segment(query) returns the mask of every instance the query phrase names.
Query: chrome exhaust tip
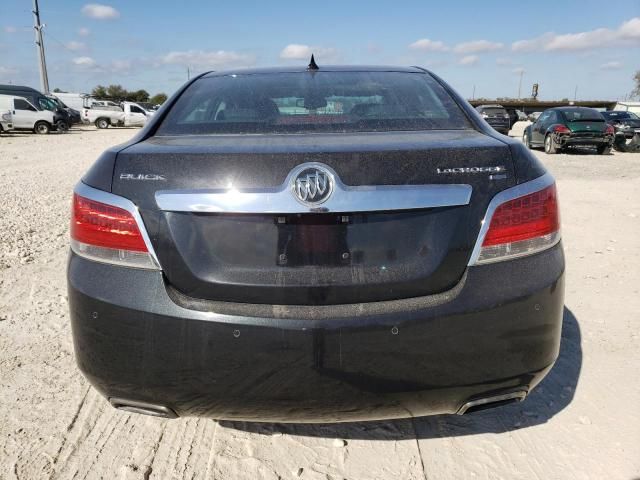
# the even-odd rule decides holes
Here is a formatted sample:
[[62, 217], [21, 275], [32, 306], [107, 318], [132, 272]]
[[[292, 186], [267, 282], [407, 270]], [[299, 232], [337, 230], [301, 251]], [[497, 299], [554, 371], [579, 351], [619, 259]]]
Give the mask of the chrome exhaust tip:
[[496, 407], [512, 403], [520, 402], [524, 400], [527, 394], [525, 390], [521, 390], [504, 394], [480, 398], [469, 401], [462, 405], [456, 413], [459, 415], [464, 415], [464, 414]]
[[164, 406], [145, 402], [137, 401], [114, 397], [109, 398], [110, 404], [116, 409], [129, 412], [170, 419], [178, 418], [178, 416], [171, 408]]

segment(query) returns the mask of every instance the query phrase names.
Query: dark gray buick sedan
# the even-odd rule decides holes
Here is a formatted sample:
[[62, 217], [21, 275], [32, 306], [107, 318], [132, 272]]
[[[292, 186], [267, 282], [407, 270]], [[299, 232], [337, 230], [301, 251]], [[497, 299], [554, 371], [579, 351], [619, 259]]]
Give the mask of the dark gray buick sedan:
[[308, 67], [208, 72], [185, 84], [131, 141], [105, 151], [74, 190], [68, 282], [72, 326], [78, 365], [94, 387], [118, 409], [166, 417], [191, 415], [251, 421], [324, 422], [384, 419], [446, 413], [465, 413], [524, 399], [549, 371], [558, 355], [563, 305], [564, 264], [555, 181], [523, 144], [496, 133], [466, 101], [435, 75], [419, 67], [318, 66], [312, 61]]

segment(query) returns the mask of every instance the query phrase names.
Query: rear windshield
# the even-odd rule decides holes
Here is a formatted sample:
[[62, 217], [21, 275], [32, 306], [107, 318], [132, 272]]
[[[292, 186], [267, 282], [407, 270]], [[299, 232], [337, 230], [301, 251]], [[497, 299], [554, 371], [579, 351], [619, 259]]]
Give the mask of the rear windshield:
[[507, 114], [507, 112], [504, 108], [496, 107], [492, 107], [488, 108], [484, 108], [482, 109], [482, 113], [486, 113], [487, 115], [494, 116], [503, 116]]
[[638, 119], [638, 118], [634, 113], [630, 112], [610, 111], [612, 112], [602, 112], [602, 115], [607, 119]]
[[568, 122], [585, 121], [599, 121], [601, 122], [605, 120], [600, 113], [596, 110], [587, 108], [580, 108], [582, 109], [577, 109], [561, 110]]
[[159, 128], [158, 135], [193, 134], [339, 132], [411, 130], [465, 129], [470, 127], [465, 115], [440, 84], [427, 74], [398, 72], [301, 72], [289, 73], [242, 74], [201, 78], [189, 87], [173, 107]]

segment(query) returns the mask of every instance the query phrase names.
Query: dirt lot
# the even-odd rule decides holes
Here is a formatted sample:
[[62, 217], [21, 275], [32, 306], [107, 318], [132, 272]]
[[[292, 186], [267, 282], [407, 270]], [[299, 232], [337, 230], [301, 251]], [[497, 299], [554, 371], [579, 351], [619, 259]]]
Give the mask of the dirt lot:
[[65, 279], [70, 191], [81, 175], [105, 147], [127, 140], [137, 130], [88, 128], [65, 135], [16, 135], [0, 137], [0, 479], [78, 478], [137, 479], [205, 478], [236, 479], [416, 479], [420, 478], [597, 479], [632, 479], [640, 476], [640, 154], [586, 155], [539, 155], [558, 179], [568, 274], [561, 357], [548, 377], [524, 403], [465, 417], [445, 416], [390, 422], [345, 425], [293, 426], [234, 424], [203, 419], [165, 420], [117, 412], [91, 388], [75, 368], [67, 310]]

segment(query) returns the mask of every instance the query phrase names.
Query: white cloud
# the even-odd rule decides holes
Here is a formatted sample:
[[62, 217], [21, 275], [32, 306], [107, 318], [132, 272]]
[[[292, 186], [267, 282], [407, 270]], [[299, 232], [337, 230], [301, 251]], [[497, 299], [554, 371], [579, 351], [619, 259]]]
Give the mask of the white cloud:
[[5, 33], [9, 33], [9, 34], [17, 32], [17, 28], [14, 26], [9, 25], [5, 26], [4, 29], [3, 29]]
[[280, 58], [287, 59], [302, 59], [309, 58], [312, 53], [311, 47], [307, 45], [295, 44], [288, 44], [280, 53]]
[[554, 36], [544, 47], [544, 50], [549, 51], [566, 50], [564, 51], [575, 50], [580, 50], [596, 48], [616, 42], [616, 32], [610, 30], [605, 28], [600, 28], [595, 30], [571, 34], [566, 34]]
[[84, 43], [75, 41], [70, 41], [65, 44], [66, 48], [73, 51], [78, 51], [83, 50], [87, 47]]
[[617, 61], [611, 61], [600, 65], [600, 69], [605, 70], [616, 70], [620, 69], [624, 66], [621, 62]]
[[192, 50], [187, 51], [172, 51], [160, 58], [161, 63], [168, 64], [188, 66], [201, 69], [214, 69], [251, 66], [255, 64], [255, 57], [252, 55], [229, 51], [220, 50], [216, 51]]
[[631, 40], [640, 40], [640, 17], [635, 17], [628, 21], [623, 23], [618, 29], [618, 33], [621, 38]]
[[107, 69], [112, 73], [130, 73], [133, 65], [130, 60], [114, 60], [108, 65]]
[[97, 64], [93, 58], [86, 56], [81, 56], [83, 57], [79, 57], [73, 58], [72, 62], [76, 65], [78, 66], [85, 67], [93, 67]]
[[474, 41], [464, 42], [456, 45], [453, 49], [455, 53], [464, 54], [470, 54], [488, 52], [502, 49], [505, 46], [501, 43], [488, 41], [489, 40], [476, 40]]
[[440, 52], [450, 50], [443, 42], [439, 41], [435, 41], [425, 38], [416, 41], [409, 45], [409, 48], [414, 50], [425, 51]]
[[634, 43], [640, 41], [640, 17], [636, 17], [623, 23], [617, 29], [613, 30], [606, 28], [600, 28], [584, 32], [561, 34], [557, 34], [549, 32], [532, 39], [516, 41], [511, 46], [512, 50], [524, 52], [533, 51], [573, 51], [600, 48], [616, 47], [622, 44]]
[[319, 63], [326, 63], [330, 61], [338, 59], [338, 52], [333, 48], [328, 48], [316, 46], [310, 46], [302, 44], [288, 44], [280, 53], [280, 58], [288, 60], [309, 60], [312, 54], [314, 54], [315, 60]]
[[470, 56], [466, 56], [462, 57], [459, 61], [459, 64], [469, 66], [474, 65], [478, 62], [479, 58], [477, 55], [468, 55]]
[[513, 51], [524, 52], [538, 50], [542, 50], [546, 44], [547, 44], [552, 40], [555, 35], [551, 33], [546, 33], [541, 36], [537, 37], [533, 39], [523, 40], [513, 42], [511, 48]]
[[79, 36], [86, 37], [90, 35], [90, 31], [89, 29], [85, 27], [80, 27], [77, 32]]
[[98, 19], [103, 20], [108, 20], [115, 19], [120, 17], [120, 13], [114, 8], [110, 6], [101, 4], [87, 4], [82, 7], [81, 12], [86, 16], [90, 18]]

